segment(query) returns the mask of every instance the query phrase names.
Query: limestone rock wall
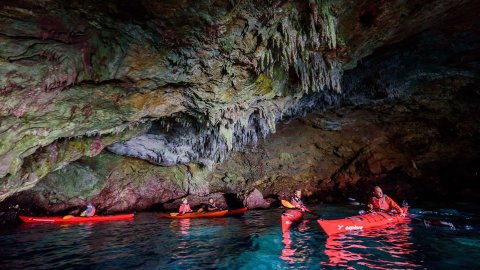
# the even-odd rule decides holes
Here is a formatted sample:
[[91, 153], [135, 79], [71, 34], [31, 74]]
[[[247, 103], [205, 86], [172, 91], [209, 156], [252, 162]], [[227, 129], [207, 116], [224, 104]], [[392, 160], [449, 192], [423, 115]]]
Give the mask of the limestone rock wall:
[[[285, 195], [301, 183], [309, 195], [331, 196], [356, 192], [371, 179], [386, 179], [399, 170], [414, 179], [421, 175], [434, 177], [436, 165], [461, 155], [463, 148], [475, 149], [476, 142], [465, 134], [477, 135], [476, 103], [479, 71], [477, 1], [374, 1], [370, 0], [240, 1], [211, 0], [179, 1], [112, 1], [8, 0], [0, 4], [0, 202], [11, 196], [30, 194], [45, 209], [61, 211], [93, 199], [106, 211], [143, 209], [188, 195], [201, 197], [213, 193], [231, 193], [243, 200], [256, 189], [271, 199]], [[134, 162], [141, 170], [114, 176]], [[470, 152], [461, 160], [473, 163], [477, 156]], [[445, 148], [445, 136], [457, 136]], [[286, 121], [301, 133], [291, 132]], [[413, 151], [417, 148], [423, 149], [422, 155]], [[105, 167], [92, 166], [97, 162]]]

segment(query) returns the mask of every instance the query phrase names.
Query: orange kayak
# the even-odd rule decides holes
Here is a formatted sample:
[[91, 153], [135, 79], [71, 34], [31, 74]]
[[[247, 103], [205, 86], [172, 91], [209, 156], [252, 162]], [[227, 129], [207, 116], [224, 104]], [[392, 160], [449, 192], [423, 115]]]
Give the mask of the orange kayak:
[[246, 206], [245, 208], [236, 209], [232, 210], [228, 210], [227, 214], [224, 216], [243, 216], [247, 210]]
[[229, 210], [221, 210], [223, 211], [203, 212], [193, 212], [182, 214], [176, 213], [164, 214], [160, 214], [160, 218], [180, 219], [199, 218], [213, 218], [222, 217], [226, 215], [228, 211]]
[[[318, 222], [321, 227], [327, 235], [331, 235], [346, 232], [362, 230], [374, 227], [378, 227], [389, 224], [394, 223], [399, 223], [410, 219], [407, 217], [402, 217], [399, 215], [392, 215], [388, 213], [380, 212], [375, 212], [362, 215], [354, 216], [341, 219], [331, 220], [318, 220]], [[407, 208], [404, 208], [405, 213], [406, 212]]]
[[299, 210], [293, 209], [288, 209], [283, 212], [281, 218], [282, 227], [282, 231], [285, 232], [289, 230], [292, 225], [293, 224], [302, 220], [303, 218], [303, 212]]
[[121, 214], [123, 215], [100, 216], [87, 217], [71, 216], [65, 216], [43, 217], [21, 216], [19, 216], [22, 221], [26, 223], [69, 223], [92, 222], [110, 221], [119, 220], [129, 220], [134, 218], [134, 214]]

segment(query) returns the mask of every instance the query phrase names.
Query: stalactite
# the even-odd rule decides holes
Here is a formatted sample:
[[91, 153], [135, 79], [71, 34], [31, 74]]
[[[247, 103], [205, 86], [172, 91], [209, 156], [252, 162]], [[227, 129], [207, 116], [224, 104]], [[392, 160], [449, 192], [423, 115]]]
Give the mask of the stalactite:
[[[293, 69], [298, 78], [298, 85], [292, 85], [296, 80], [291, 81], [288, 87], [294, 91], [276, 99], [257, 99], [241, 106], [237, 103], [227, 104], [219, 108], [209, 108], [192, 117], [183, 115], [159, 121], [158, 128], [145, 135], [110, 146], [109, 150], [118, 154], [134, 156], [167, 166], [191, 162], [201, 163], [208, 166], [225, 159], [232, 151], [241, 149], [247, 145], [255, 145], [271, 133], [275, 132], [277, 122], [290, 116], [302, 115], [307, 111], [320, 105], [334, 103], [340, 90], [341, 63], [326, 57], [323, 52], [336, 49], [335, 17], [331, 13], [332, 3], [328, 0], [312, 0], [309, 5], [311, 13], [308, 24], [304, 26], [305, 12], [296, 8], [290, 8], [288, 12], [272, 11], [273, 19], [266, 22], [257, 21], [251, 27], [256, 29], [260, 44], [255, 53], [258, 59], [257, 72], [276, 81], [279, 73], [288, 74]], [[184, 66], [189, 51], [179, 51], [178, 53], [169, 57], [171, 66]], [[243, 92], [256, 92], [259, 87], [265, 87], [254, 83], [246, 83]], [[230, 74], [230, 62], [221, 63], [222, 72], [226, 75]], [[285, 87], [275, 88], [277, 94]], [[196, 95], [192, 100], [199, 101]], [[288, 83], [286, 78], [284, 83]]]
[[194, 162], [209, 166], [222, 161], [233, 151], [239, 150], [248, 145], [255, 145], [270, 134], [275, 132], [276, 124], [282, 119], [301, 115], [317, 107], [334, 103], [338, 97], [333, 91], [321, 91], [296, 100], [288, 99], [283, 106], [270, 102], [265, 102], [248, 111], [234, 106], [224, 111], [221, 120], [216, 123], [210, 122], [210, 126], [200, 125], [193, 118], [185, 116], [159, 120], [156, 128], [150, 130], [150, 133], [119, 143], [109, 146], [108, 150], [118, 154], [136, 157], [165, 166], [169, 166]]
[[[298, 9], [293, 9], [285, 15], [279, 16], [278, 20], [273, 22], [269, 28], [265, 31], [259, 31], [259, 34], [264, 42], [265, 50], [259, 51], [257, 56], [259, 57], [260, 63], [258, 72], [265, 72], [272, 78], [275, 65], [279, 65], [286, 73], [292, 66], [300, 80], [300, 90], [305, 93], [321, 91], [328, 87], [340, 93], [342, 88], [338, 82], [341, 75], [340, 63], [335, 60], [328, 60], [330, 65], [325, 65], [323, 56], [317, 51], [323, 47], [333, 50], [337, 47], [335, 24], [335, 18], [331, 13], [332, 2], [328, 0], [316, 0], [315, 5], [311, 5], [313, 15], [310, 17], [310, 24], [306, 30], [299, 20], [300, 16]], [[280, 27], [280, 31], [276, 30]], [[323, 64], [319, 65], [321, 61]]]

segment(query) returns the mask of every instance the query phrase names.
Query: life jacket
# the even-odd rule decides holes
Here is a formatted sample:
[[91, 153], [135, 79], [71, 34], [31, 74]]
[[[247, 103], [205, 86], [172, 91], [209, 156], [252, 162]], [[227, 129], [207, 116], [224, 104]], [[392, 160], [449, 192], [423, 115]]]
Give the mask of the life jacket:
[[87, 217], [91, 217], [95, 215], [96, 210], [95, 207], [91, 207], [93, 208], [87, 208], [87, 210], [85, 212]]
[[300, 208], [300, 209], [304, 208], [304, 206], [303, 202], [299, 199], [297, 201], [296, 197], [292, 197], [291, 202], [292, 205], [296, 208]]
[[384, 195], [380, 198], [373, 197], [373, 205], [374, 209], [379, 209], [384, 211], [388, 211], [390, 210], [390, 206], [386, 199], [386, 195]]
[[181, 204], [179, 208], [179, 213], [184, 213], [182, 212], [188, 213], [186, 212], [191, 212], [191, 209], [189, 204]]

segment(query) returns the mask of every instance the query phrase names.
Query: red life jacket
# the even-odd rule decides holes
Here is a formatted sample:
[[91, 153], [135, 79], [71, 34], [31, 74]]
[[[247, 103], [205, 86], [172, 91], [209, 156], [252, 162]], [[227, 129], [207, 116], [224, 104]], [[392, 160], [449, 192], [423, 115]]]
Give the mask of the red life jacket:
[[379, 209], [384, 211], [388, 211], [390, 210], [390, 206], [387, 201], [386, 199], [386, 195], [384, 195], [380, 198], [373, 197], [373, 208], [375, 209]]
[[302, 201], [301, 200], [297, 200], [294, 196], [293, 198], [292, 196], [291, 203], [295, 208], [303, 209], [305, 207]]
[[189, 204], [181, 204], [179, 208], [179, 213], [183, 213], [192, 212], [192, 211]]

